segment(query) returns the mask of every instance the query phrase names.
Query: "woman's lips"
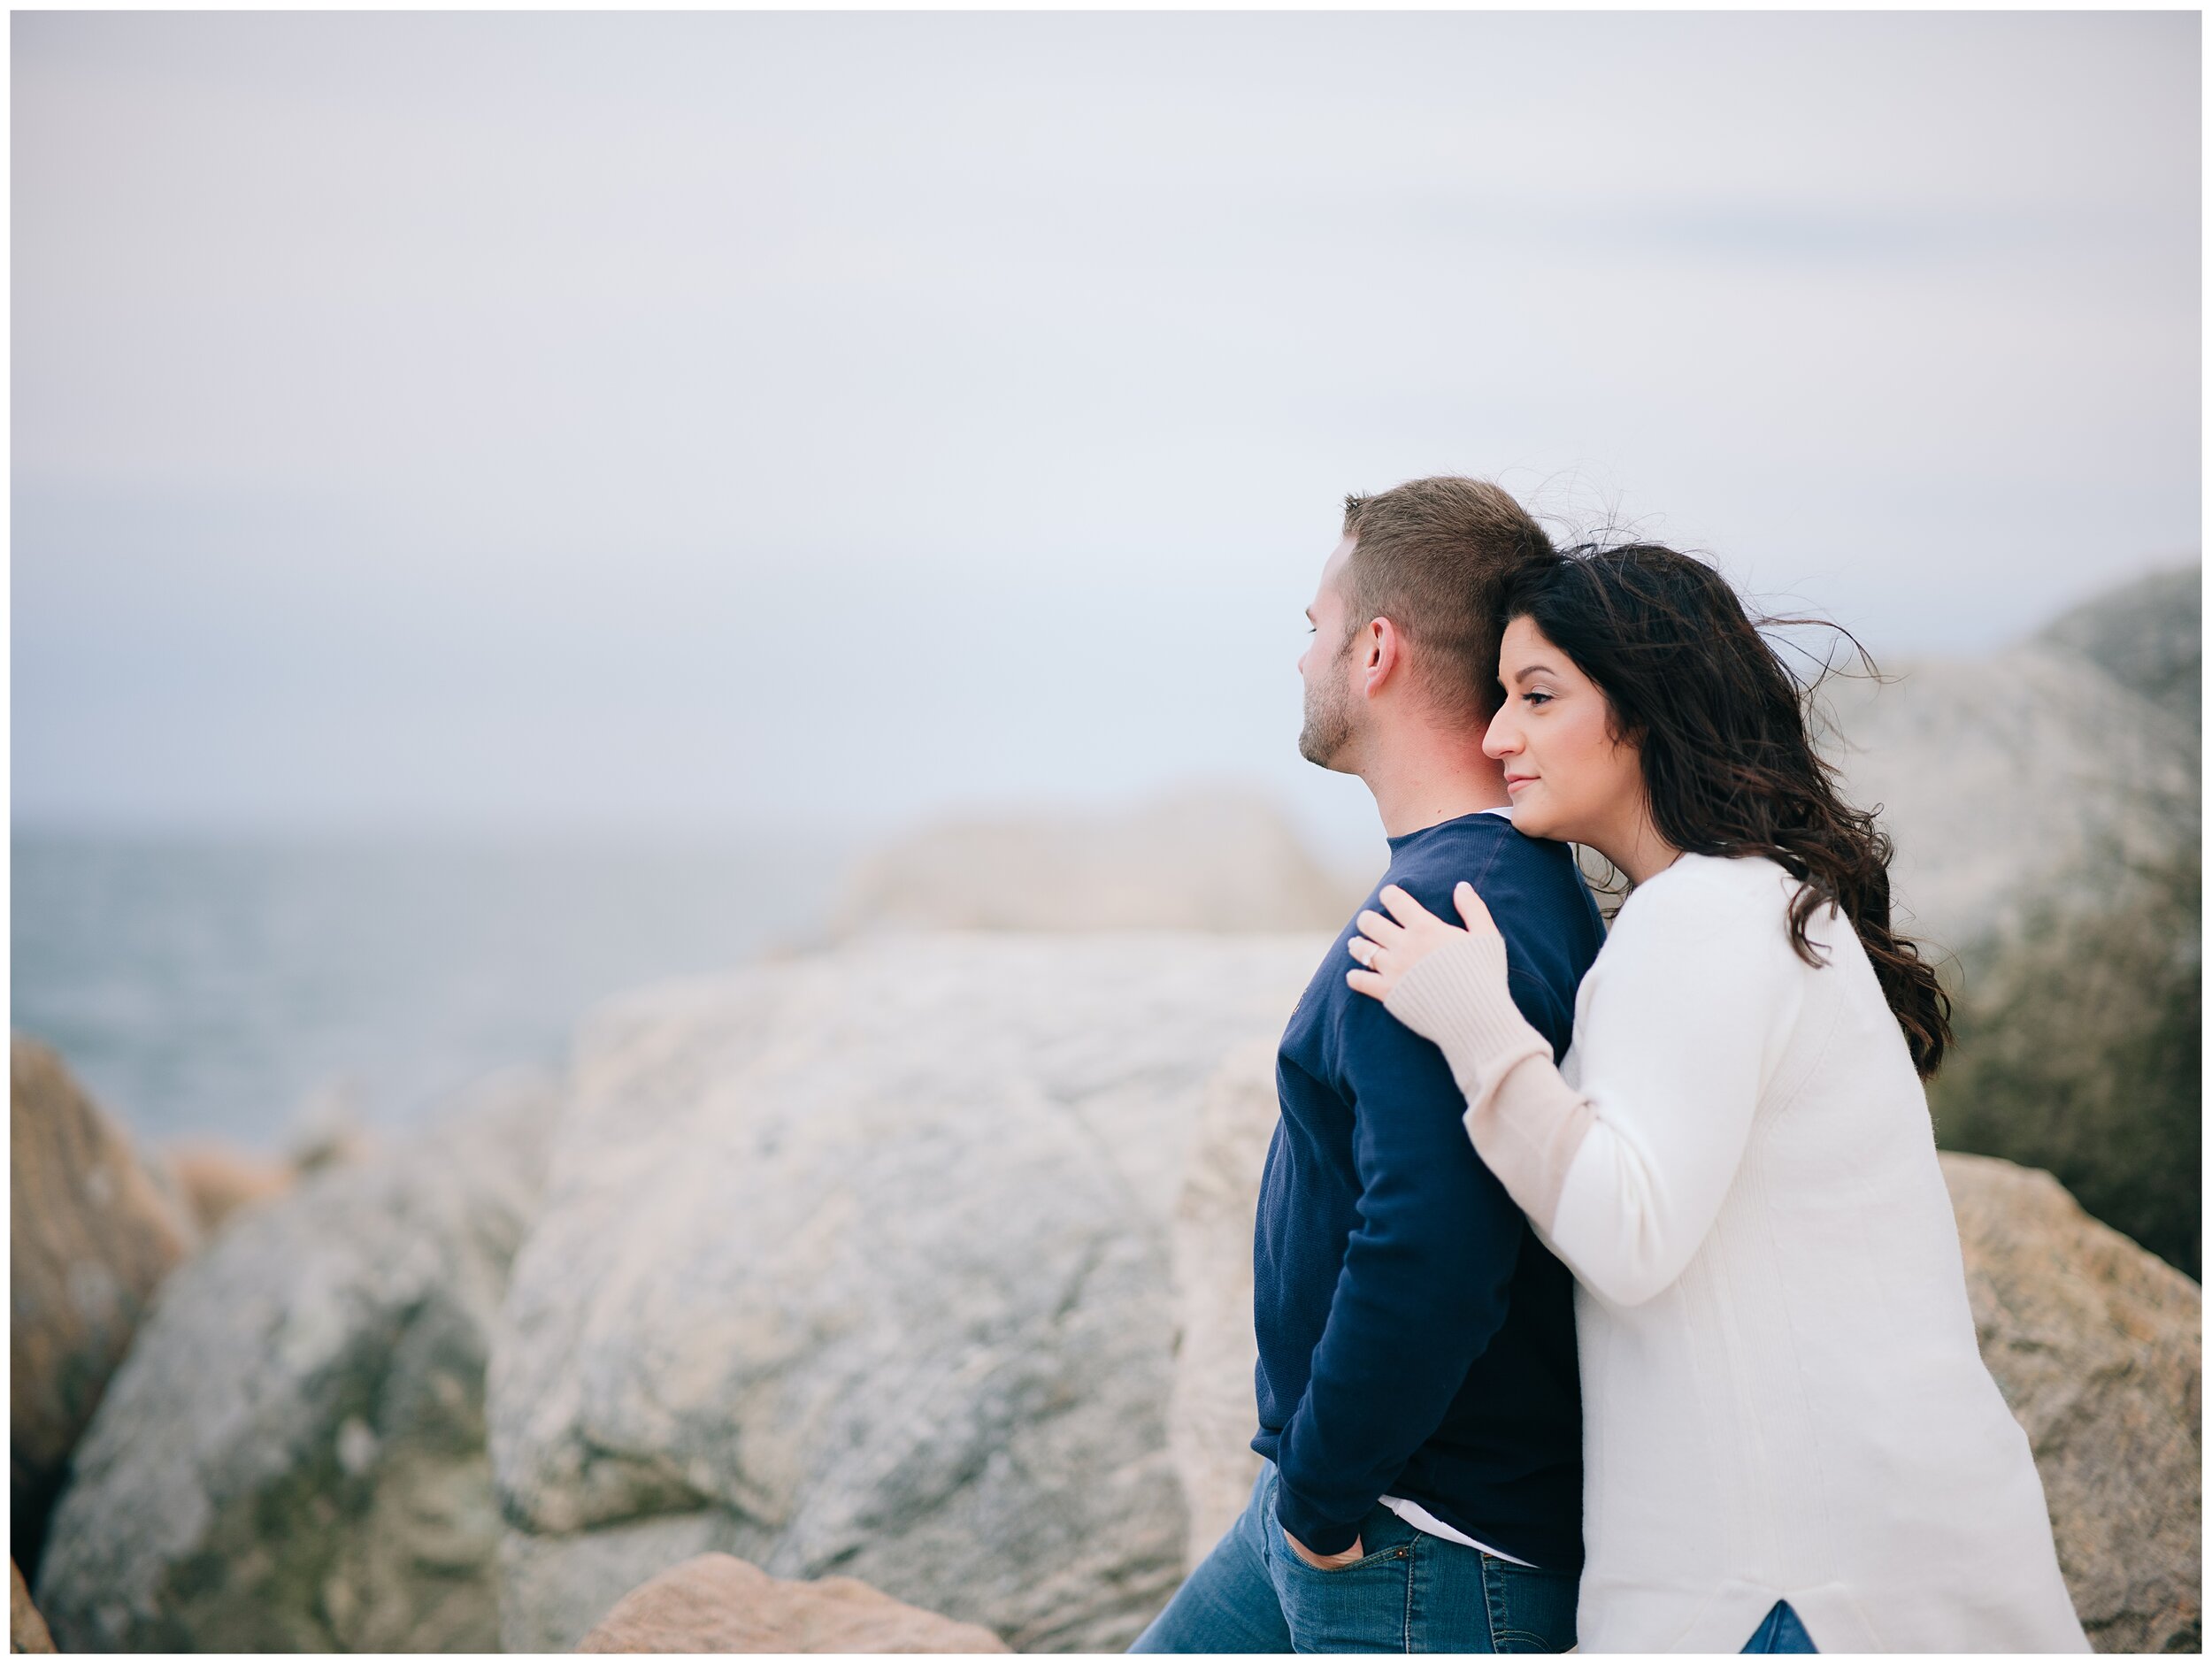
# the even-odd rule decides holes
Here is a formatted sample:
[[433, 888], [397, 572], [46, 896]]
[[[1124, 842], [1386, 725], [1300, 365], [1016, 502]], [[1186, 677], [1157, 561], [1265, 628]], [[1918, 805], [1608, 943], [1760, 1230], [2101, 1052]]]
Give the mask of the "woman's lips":
[[1506, 775], [1505, 779], [1505, 786], [1509, 794], [1518, 787], [1532, 782], [1538, 777], [1525, 775]]

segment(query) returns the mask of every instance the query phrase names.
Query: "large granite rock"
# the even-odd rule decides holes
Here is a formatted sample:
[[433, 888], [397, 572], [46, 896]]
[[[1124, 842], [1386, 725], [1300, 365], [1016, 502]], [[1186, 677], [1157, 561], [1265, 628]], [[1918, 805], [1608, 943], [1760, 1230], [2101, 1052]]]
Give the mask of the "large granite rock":
[[1956, 951], [2016, 930], [2039, 905], [2109, 906], [2131, 863], [2156, 863], [2184, 840], [2193, 847], [2199, 742], [2191, 726], [2121, 686], [2081, 656], [2053, 647], [2031, 645], [1977, 659], [1900, 663], [1891, 681], [1839, 676], [1822, 686], [1824, 748], [1842, 770], [1847, 801], [1883, 810], [1881, 824], [1896, 842], [1892, 886], [1901, 929]]
[[[2049, 1176], [1988, 1157], [1946, 1154], [1940, 1157], [1956, 1213], [1983, 1357], [2030, 1437], [2051, 1510], [2062, 1568], [2085, 1627], [2099, 1651], [2196, 1651], [2200, 1644], [2200, 1290], [2188, 1277], [2085, 1214]], [[1213, 1084], [1191, 1153], [1172, 1244], [1181, 1324], [1169, 1437], [1191, 1517], [1186, 1563], [1195, 1565], [1242, 1506], [1257, 1466], [1238, 1430], [1256, 1424], [1249, 1300], [1251, 1233], [1261, 1150], [1277, 1110], [1257, 1054], [1243, 1056]]]
[[488, 1081], [419, 1139], [364, 1162], [318, 1170], [289, 1192], [238, 1214], [208, 1248], [173, 1272], [82, 1439], [35, 1583], [40, 1606], [65, 1651], [478, 1651], [495, 1648], [496, 1522], [483, 1431], [481, 1382], [508, 1266], [537, 1198], [556, 1093], [544, 1079], [520, 1073]]
[[575, 1649], [580, 1652], [856, 1653], [990, 1653], [1008, 1651], [995, 1634], [976, 1625], [960, 1623], [896, 1600], [849, 1576], [801, 1583], [774, 1579], [748, 1562], [726, 1554], [705, 1553], [680, 1563], [625, 1595]]
[[1110, 814], [1014, 814], [964, 817], [924, 828], [863, 860], [849, 878], [834, 913], [838, 935], [893, 928], [1079, 932], [1125, 929], [1183, 929], [1217, 932], [1336, 931], [1364, 891], [1323, 870], [1273, 802], [1257, 793], [1211, 787], [1189, 789]]
[[1279, 1114], [1273, 1043], [1250, 1043], [1225, 1058], [1206, 1087], [1188, 1154], [1171, 1236], [1171, 1272], [1177, 1325], [1169, 1410], [1169, 1445], [1187, 1509], [1186, 1568], [1194, 1568], [1245, 1507], [1262, 1462], [1248, 1444], [1256, 1427], [1252, 1257], [1259, 1177]]
[[2101, 1652], [2191, 1652], [2201, 1650], [2200, 1288], [2193, 1281], [2085, 1213], [2049, 1175], [1990, 1157], [1947, 1154], [1942, 1158], [1966, 1254], [1969, 1289], [1984, 1357], [2033, 1445], [2069, 1587], [2093, 1645]]
[[567, 1648], [626, 1590], [679, 1560], [714, 1549], [787, 1578], [853, 1575], [901, 1599], [991, 1629], [1020, 1650], [1120, 1648], [1165, 1600], [1182, 1572], [1185, 1512], [1165, 1451], [1171, 1338], [1166, 1237], [1202, 1091], [1228, 1052], [1277, 1035], [1327, 939], [1132, 933], [1081, 938], [885, 935], [818, 955], [642, 995], [605, 1011], [580, 1036], [572, 1100], [556, 1142], [545, 1209], [517, 1261], [489, 1383], [490, 1445], [505, 1514], [518, 1529], [503, 1550], [503, 1637], [509, 1651]]
[[158, 1170], [140, 1162], [126, 1133], [88, 1098], [52, 1049], [19, 1034], [11, 1039], [11, 1253], [12, 1543], [16, 1559], [37, 1569], [50, 1508], [67, 1472], [69, 1458], [165, 1277], [194, 1246], [196, 1232]]
[[2055, 619], [2040, 633], [2038, 640], [2085, 656], [2122, 686], [2169, 712], [2194, 731], [2201, 723], [2201, 564], [2193, 564], [2151, 573], [2088, 599]]

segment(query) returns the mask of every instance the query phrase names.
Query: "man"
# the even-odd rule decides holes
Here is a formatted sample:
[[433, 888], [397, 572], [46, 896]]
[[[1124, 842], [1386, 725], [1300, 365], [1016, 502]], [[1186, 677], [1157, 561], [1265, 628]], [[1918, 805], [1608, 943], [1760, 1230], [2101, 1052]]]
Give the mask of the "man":
[[[1300, 1000], [1278, 1052], [1279, 1119], [1262, 1180], [1254, 1247], [1260, 1476], [1247, 1509], [1132, 1650], [1143, 1652], [1562, 1651], [1571, 1645], [1580, 1541], [1580, 1422], [1571, 1281], [1479, 1158], [1462, 1127], [1464, 1101], [1438, 1050], [1348, 986], [1349, 923]], [[1563, 1055], [1578, 983], [1602, 942], [1602, 925], [1567, 848], [1515, 832], [1502, 774], [1480, 747], [1497, 696], [1495, 596], [1517, 562], [1549, 546], [1540, 528], [1507, 493], [1479, 480], [1435, 477], [1348, 502], [1342, 539], [1326, 562], [1310, 617], [1316, 638], [1299, 664], [1306, 690], [1301, 753], [1323, 767], [1358, 775], [1373, 793], [1393, 855], [1386, 877], [1448, 918], [1455, 880], [1474, 882], [1507, 939], [1516, 1003]]]

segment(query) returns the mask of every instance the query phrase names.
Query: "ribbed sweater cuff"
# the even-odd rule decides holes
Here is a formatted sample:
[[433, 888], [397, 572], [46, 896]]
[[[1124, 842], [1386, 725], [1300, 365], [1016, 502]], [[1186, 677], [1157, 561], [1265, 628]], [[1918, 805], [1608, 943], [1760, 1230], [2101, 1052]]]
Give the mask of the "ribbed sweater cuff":
[[1550, 1043], [1525, 1020], [1509, 995], [1502, 940], [1469, 936], [1421, 957], [1400, 979], [1385, 1000], [1386, 1008], [1408, 1026], [1438, 1045], [1463, 1092], [1474, 1101], [1515, 1062], [1535, 1054], [1550, 1055]]

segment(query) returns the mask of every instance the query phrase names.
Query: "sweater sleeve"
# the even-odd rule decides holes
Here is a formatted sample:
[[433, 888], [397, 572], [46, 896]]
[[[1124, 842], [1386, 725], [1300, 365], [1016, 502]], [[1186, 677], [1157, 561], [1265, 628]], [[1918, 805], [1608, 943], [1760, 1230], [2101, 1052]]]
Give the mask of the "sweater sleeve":
[[1571, 1088], [1552, 1062], [1549, 1049], [1512, 1008], [1498, 954], [1471, 937], [1416, 963], [1389, 997], [1390, 1011], [1437, 1041], [1467, 1098], [1466, 1129], [1477, 1149], [1581, 1282], [1615, 1305], [1640, 1304], [1678, 1278], [1709, 1231], [1741, 1162], [1759, 1097], [1801, 1002], [1803, 966], [1790, 947], [1778, 892], [1748, 871], [1703, 883], [1687, 875], [1641, 896], [1644, 906], [1623, 915], [1594, 968], [1574, 1044], [1578, 1085]]

